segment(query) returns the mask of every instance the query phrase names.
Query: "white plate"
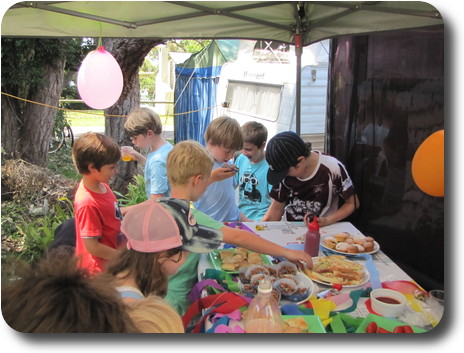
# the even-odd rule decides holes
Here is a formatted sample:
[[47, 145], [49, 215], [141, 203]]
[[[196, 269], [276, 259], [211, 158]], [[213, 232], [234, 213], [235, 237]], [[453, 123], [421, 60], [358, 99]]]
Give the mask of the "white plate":
[[379, 251], [380, 247], [378, 243], [375, 240], [374, 243], [374, 248], [373, 250], [369, 252], [355, 253], [351, 253], [339, 251], [334, 248], [335, 249], [331, 249], [324, 245], [324, 239], [328, 237], [333, 237], [333, 235], [329, 235], [331, 234], [323, 236], [322, 235], [320, 245], [325, 249], [329, 251], [337, 254], [351, 256], [355, 256], [361, 254], [373, 254]]
[[[344, 289], [345, 288], [352, 288], [361, 287], [367, 283], [370, 279], [370, 275], [368, 271], [364, 265], [364, 275], [361, 282], [359, 284], [351, 285], [342, 285]], [[320, 284], [328, 286], [332, 286], [332, 283], [323, 281], [317, 278], [313, 278], [308, 276], [312, 281]], [[312, 260], [313, 260], [313, 264], [317, 264], [318, 257], [313, 257]], [[350, 260], [345, 260], [348, 261]]]

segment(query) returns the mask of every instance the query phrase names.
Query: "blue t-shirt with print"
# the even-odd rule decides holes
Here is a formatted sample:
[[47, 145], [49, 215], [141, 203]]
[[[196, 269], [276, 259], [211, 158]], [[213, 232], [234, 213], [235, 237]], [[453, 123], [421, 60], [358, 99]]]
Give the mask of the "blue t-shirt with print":
[[241, 212], [245, 214], [246, 217], [255, 221], [260, 221], [270, 206], [271, 200], [269, 193], [272, 187], [267, 181], [267, 174], [269, 169], [269, 165], [265, 159], [253, 165], [245, 155], [241, 154], [236, 159], [234, 163], [239, 169], [238, 173], [234, 176], [235, 182], [238, 186], [238, 206]]

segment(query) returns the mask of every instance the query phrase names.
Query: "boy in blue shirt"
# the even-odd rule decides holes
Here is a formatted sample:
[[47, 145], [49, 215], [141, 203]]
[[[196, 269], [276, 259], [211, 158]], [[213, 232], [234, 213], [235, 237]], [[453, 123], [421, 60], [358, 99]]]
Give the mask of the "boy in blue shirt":
[[131, 138], [132, 143], [141, 151], [148, 150], [149, 152], [146, 157], [132, 148], [130, 148], [130, 154], [132, 159], [144, 165], [144, 178], [147, 198], [158, 198], [164, 196], [169, 196], [170, 190], [167, 178], [166, 167], [166, 161], [168, 153], [172, 150], [173, 146], [162, 137], [162, 124], [159, 115], [149, 108], [143, 107], [131, 111], [124, 124], [125, 133]]
[[265, 126], [258, 122], [250, 121], [242, 126], [242, 130], [244, 138], [244, 144], [242, 152], [235, 160], [234, 164], [239, 169], [235, 176], [235, 183], [239, 186], [238, 205], [241, 212], [249, 219], [255, 221], [260, 221], [271, 204], [271, 200], [269, 193], [272, 187], [267, 181], [267, 175], [269, 166], [265, 158], [265, 148], [268, 134]]

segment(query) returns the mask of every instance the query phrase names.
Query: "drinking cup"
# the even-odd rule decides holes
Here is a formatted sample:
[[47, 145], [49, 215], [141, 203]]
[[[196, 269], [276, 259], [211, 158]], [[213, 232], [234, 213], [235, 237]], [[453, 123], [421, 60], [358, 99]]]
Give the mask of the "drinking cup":
[[127, 162], [132, 160], [132, 157], [130, 153], [131, 148], [127, 146], [122, 146], [121, 149], [121, 157], [122, 161], [126, 161]]
[[430, 311], [435, 320], [438, 322], [440, 321], [443, 315], [444, 309], [444, 290], [434, 289], [429, 291], [429, 297], [427, 298], [428, 306], [429, 304]]

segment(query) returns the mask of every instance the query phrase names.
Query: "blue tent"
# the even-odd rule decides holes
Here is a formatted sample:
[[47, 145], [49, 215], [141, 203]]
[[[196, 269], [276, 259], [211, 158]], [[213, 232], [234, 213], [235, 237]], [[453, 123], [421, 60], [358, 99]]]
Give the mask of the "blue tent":
[[222, 66], [225, 62], [235, 60], [237, 56], [239, 45], [239, 40], [213, 40], [206, 48], [199, 52], [194, 54], [185, 62], [175, 66], [176, 80], [174, 95], [174, 112], [175, 116], [174, 123], [174, 137], [175, 143], [189, 139], [196, 140], [205, 146], [204, 134], [208, 125], [213, 117], [214, 109], [216, 105], [216, 90]]

